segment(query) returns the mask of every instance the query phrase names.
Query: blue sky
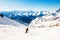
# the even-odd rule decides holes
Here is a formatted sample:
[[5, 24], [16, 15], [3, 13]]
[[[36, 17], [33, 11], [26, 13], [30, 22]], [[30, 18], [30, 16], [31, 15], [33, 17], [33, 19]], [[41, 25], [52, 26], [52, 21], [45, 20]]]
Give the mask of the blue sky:
[[56, 9], [60, 8], [60, 0], [0, 0], [0, 10], [47, 10]]

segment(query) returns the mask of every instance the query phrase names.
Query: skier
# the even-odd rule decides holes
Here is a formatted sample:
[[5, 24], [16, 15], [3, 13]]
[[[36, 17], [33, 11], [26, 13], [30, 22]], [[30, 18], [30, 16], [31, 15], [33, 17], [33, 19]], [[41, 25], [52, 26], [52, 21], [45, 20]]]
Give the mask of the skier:
[[24, 33], [28, 33], [29, 29], [30, 28], [26, 28], [26, 32]]

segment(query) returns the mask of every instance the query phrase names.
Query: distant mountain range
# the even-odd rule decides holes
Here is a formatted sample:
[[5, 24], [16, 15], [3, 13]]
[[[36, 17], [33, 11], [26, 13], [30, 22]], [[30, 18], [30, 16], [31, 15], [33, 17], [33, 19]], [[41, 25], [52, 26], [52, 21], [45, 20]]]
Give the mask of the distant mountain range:
[[60, 12], [60, 9], [59, 9], [55, 11], [54, 10], [48, 11], [31, 11], [33, 10], [29, 11], [16, 11], [18, 10], [12, 11], [4, 11], [0, 12], [0, 14], [2, 14], [7, 17], [11, 19], [15, 20], [21, 23], [28, 24], [30, 24], [31, 21], [38, 17], [40, 17], [48, 15], [56, 16], [57, 14], [56, 13]]

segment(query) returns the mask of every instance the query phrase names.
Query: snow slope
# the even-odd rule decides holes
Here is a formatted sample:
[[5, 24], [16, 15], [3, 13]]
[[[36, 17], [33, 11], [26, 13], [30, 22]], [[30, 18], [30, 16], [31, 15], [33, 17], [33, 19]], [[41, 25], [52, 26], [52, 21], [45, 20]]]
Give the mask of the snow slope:
[[24, 26], [24, 25], [17, 22], [13, 20], [6, 17], [2, 17], [4, 18], [0, 17], [0, 26], [6, 27], [5, 26], [7, 27], [9, 24], [11, 28], [11, 25], [13, 28], [13, 26], [17, 27]]
[[25, 28], [23, 27], [19, 28], [0, 28], [0, 40], [60, 40], [60, 27], [56, 27], [46, 28], [31, 28], [29, 29], [29, 33], [25, 33]]

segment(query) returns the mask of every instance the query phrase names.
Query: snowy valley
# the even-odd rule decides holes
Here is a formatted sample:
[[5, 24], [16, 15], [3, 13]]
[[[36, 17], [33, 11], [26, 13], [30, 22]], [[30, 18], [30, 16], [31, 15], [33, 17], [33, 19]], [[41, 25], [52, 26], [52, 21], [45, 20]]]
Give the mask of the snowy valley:
[[[51, 14], [47, 13], [49, 14], [45, 14], [45, 16], [35, 18], [35, 19], [31, 21], [31, 23], [27, 26], [24, 25], [18, 22], [8, 18], [4, 16], [5, 17], [1, 17], [0, 15], [0, 40], [60, 40], [60, 15], [59, 17], [60, 13], [60, 10], [59, 12], [55, 12], [56, 15], [54, 16], [53, 17], [51, 12]], [[27, 27], [28, 29], [29, 27], [28, 33], [25, 33]]]

